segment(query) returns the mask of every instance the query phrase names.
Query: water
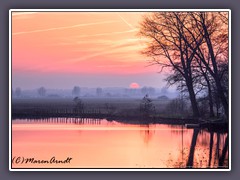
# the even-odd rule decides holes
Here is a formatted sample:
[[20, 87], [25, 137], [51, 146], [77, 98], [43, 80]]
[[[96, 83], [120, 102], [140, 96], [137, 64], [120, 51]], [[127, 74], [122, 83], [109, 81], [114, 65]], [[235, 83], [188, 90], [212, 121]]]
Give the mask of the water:
[[[211, 133], [205, 130], [187, 129], [182, 126], [174, 126], [157, 124], [143, 125], [126, 124], [115, 121], [111, 121], [94, 119], [52, 118], [53, 119], [31, 120], [14, 120], [12, 124], [12, 158], [15, 158], [11, 168], [185, 168], [189, 166], [196, 168], [228, 168], [228, 151], [224, 151], [227, 147], [227, 134]], [[34, 158], [34, 160], [45, 160], [46, 163], [24, 163], [23, 158]], [[72, 158], [70, 162], [66, 163], [47, 163], [53, 156], [57, 160], [65, 161], [68, 158]], [[15, 162], [18, 157], [18, 163]]]

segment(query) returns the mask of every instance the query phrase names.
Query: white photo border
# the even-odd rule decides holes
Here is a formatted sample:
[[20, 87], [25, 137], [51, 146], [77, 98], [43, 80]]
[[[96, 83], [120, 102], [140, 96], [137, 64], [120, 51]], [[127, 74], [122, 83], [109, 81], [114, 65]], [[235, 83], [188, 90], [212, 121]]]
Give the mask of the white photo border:
[[[231, 9], [10, 9], [9, 12], [9, 171], [231, 171]], [[229, 53], [228, 51], [229, 57], [229, 124], [228, 126], [229, 140], [228, 157], [229, 155], [228, 169], [202, 168], [185, 169], [177, 168], [12, 168], [12, 12], [200, 12], [198, 11], [209, 12], [228, 12], [228, 29], [229, 39], [228, 37], [229, 43]]]

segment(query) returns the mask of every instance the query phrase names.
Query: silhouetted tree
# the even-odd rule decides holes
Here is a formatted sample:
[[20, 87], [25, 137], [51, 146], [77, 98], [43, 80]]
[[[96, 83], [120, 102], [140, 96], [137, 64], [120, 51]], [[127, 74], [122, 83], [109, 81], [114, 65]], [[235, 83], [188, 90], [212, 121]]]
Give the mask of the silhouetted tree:
[[11, 91], [13, 97], [15, 94], [14, 90], [12, 88], [12, 93]]
[[97, 96], [101, 96], [103, 92], [102, 88], [98, 87], [96, 90], [96, 92]]
[[75, 112], [82, 112], [80, 113], [84, 112], [84, 104], [80, 98], [76, 97], [73, 99], [73, 100], [75, 104], [75, 109], [74, 107]]
[[[199, 46], [196, 52], [196, 57], [200, 60], [214, 80], [214, 81], [218, 95], [222, 103], [226, 116], [228, 116], [228, 100], [221, 80], [221, 76], [219, 70], [219, 63], [224, 62], [228, 65], [228, 23], [224, 20], [228, 19], [228, 13], [200, 12], [194, 12], [196, 13], [191, 12], [190, 15], [192, 21], [197, 25], [195, 29], [195, 33], [189, 31], [190, 35], [192, 38], [194, 43], [196, 43], [196, 37], [200, 36], [203, 37], [203, 42], [201, 46]], [[189, 48], [194, 49], [191, 43], [186, 41]]]
[[[155, 64], [159, 65], [163, 68], [167, 68], [171, 69], [173, 73], [166, 79], [170, 85], [177, 84], [177, 86], [184, 86], [188, 92], [194, 116], [199, 116], [199, 110], [197, 100], [197, 94], [202, 91], [208, 91], [208, 95], [210, 111], [210, 116], [214, 116], [213, 109], [213, 105], [212, 84], [216, 87], [217, 93], [221, 101], [225, 111], [226, 116], [228, 116], [228, 77], [225, 72], [228, 72], [228, 13], [206, 12], [158, 12], [145, 16], [141, 24], [140, 35], [149, 39], [148, 47], [142, 53], [152, 58], [150, 64], [155, 65]], [[221, 74], [226, 74], [224, 79]], [[225, 64], [222, 67], [221, 64]]]
[[208, 165], [209, 169], [211, 165], [212, 155], [213, 145], [213, 141], [214, 133], [212, 132], [210, 132], [210, 141], [209, 154], [209, 158]]
[[40, 87], [38, 90], [38, 94], [43, 97], [44, 96], [46, 95], [46, 89], [44, 87]]
[[21, 96], [22, 91], [20, 87], [17, 87], [15, 90], [16, 97], [17, 95], [18, 97]]
[[79, 96], [81, 91], [80, 87], [78, 86], [74, 86], [72, 91], [72, 95], [77, 96]]
[[[205, 13], [201, 13], [195, 18], [194, 18], [196, 22], [201, 24], [201, 26], [203, 29], [203, 34], [202, 34], [206, 42], [207, 46], [207, 48], [212, 66], [213, 67], [209, 66], [209, 61], [205, 58], [207, 57], [199, 56], [200, 58], [207, 68], [209, 72], [212, 76], [214, 78], [218, 93], [223, 105], [225, 112], [225, 113], [228, 117], [228, 101], [226, 96], [224, 93], [224, 88], [221, 81], [221, 77], [219, 73], [219, 67], [218, 69], [219, 60], [217, 59], [223, 59], [223, 61], [228, 62], [228, 26], [223, 26], [221, 17], [213, 13], [209, 14]], [[219, 31], [221, 31], [220, 35]], [[199, 52], [198, 55], [200, 54]]]
[[155, 107], [152, 101], [148, 96], [148, 94], [146, 94], [141, 101], [140, 106], [140, 112], [144, 117], [148, 117], [152, 114], [155, 113]]
[[210, 117], [214, 117], [215, 115], [214, 116], [214, 111], [213, 96], [212, 81], [211, 83], [212, 79], [209, 74], [206, 68], [204, 70], [201, 64], [201, 61], [199, 62], [200, 76], [202, 76], [203, 82], [199, 77], [199, 84], [200, 82], [202, 86], [207, 88], [207, 92], [208, 96], [207, 96], [209, 104], [209, 111], [210, 113], [209, 112]]
[[116, 107], [111, 104], [107, 103], [104, 104], [107, 114], [111, 116], [115, 113], [116, 109]]
[[186, 164], [187, 168], [193, 168], [194, 160], [194, 154], [197, 141], [197, 138], [199, 133], [199, 129], [194, 129], [192, 139], [189, 153], [188, 157], [187, 166]]
[[185, 111], [186, 113], [188, 107], [186, 101], [184, 99], [180, 98], [176, 98], [172, 100], [166, 105], [165, 111], [169, 114], [174, 115], [181, 115], [185, 114]]
[[201, 114], [201, 116], [207, 117], [209, 114], [209, 110], [208, 105], [209, 107], [208, 100], [208, 96], [203, 96], [199, 98], [198, 97], [199, 110]]
[[219, 162], [219, 167], [221, 167], [221, 169], [224, 165], [224, 161], [225, 161], [228, 150], [229, 142], [229, 135], [227, 135], [225, 139], [224, 148], [223, 146], [221, 157], [220, 155]]
[[[195, 93], [193, 84], [194, 78], [192, 62], [194, 59], [196, 51], [198, 47], [203, 42], [203, 37], [197, 37], [196, 43], [192, 44], [194, 50], [190, 49], [185, 41], [187, 39], [188, 42], [193, 42], [192, 38], [190, 38], [188, 30], [185, 29], [183, 24], [189, 24], [189, 29], [193, 29], [197, 25], [189, 23], [189, 17], [188, 13], [182, 12], [174, 13], [176, 12], [157, 12], [145, 17], [141, 24], [140, 35], [149, 39], [150, 42], [147, 47], [142, 53], [152, 58], [153, 59], [149, 62], [153, 65], [157, 64], [164, 68], [170, 68], [174, 72], [181, 77], [181, 81], [184, 81], [188, 91], [192, 107], [193, 115], [197, 117], [200, 115], [199, 112]], [[176, 84], [180, 81], [175, 81]]]

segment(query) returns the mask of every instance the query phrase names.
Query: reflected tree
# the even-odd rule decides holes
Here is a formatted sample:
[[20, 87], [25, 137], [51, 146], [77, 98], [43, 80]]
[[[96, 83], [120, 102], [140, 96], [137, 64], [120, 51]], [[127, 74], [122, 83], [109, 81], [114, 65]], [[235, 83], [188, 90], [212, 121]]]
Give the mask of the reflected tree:
[[196, 147], [197, 138], [199, 133], [199, 129], [194, 129], [194, 130], [191, 143], [190, 150], [187, 163], [187, 168], [191, 168], [193, 167], [194, 159], [195, 145]]
[[208, 167], [212, 166], [211, 165], [212, 157], [213, 143], [213, 140], [214, 134], [212, 131], [210, 134], [210, 141], [209, 154], [209, 158]]
[[226, 159], [226, 155], [228, 150], [229, 142], [229, 136], [227, 135], [225, 139], [225, 143], [223, 148], [222, 153], [219, 160], [219, 166], [221, 169], [224, 165], [225, 159]]

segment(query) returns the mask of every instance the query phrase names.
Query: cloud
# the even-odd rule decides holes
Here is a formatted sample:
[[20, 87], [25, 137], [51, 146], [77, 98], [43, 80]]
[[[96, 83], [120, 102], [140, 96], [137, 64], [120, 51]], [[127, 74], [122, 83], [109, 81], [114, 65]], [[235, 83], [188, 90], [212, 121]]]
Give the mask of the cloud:
[[68, 29], [80, 27], [89, 26], [102, 24], [106, 24], [118, 22], [120, 21], [101, 21], [103, 22], [88, 23], [84, 24], [80, 24], [69, 26], [57, 27], [45, 29], [35, 30], [31, 31], [27, 31], [12, 33], [12, 35], [18, 35], [32, 33], [44, 32], [49, 31], [64, 29]]

